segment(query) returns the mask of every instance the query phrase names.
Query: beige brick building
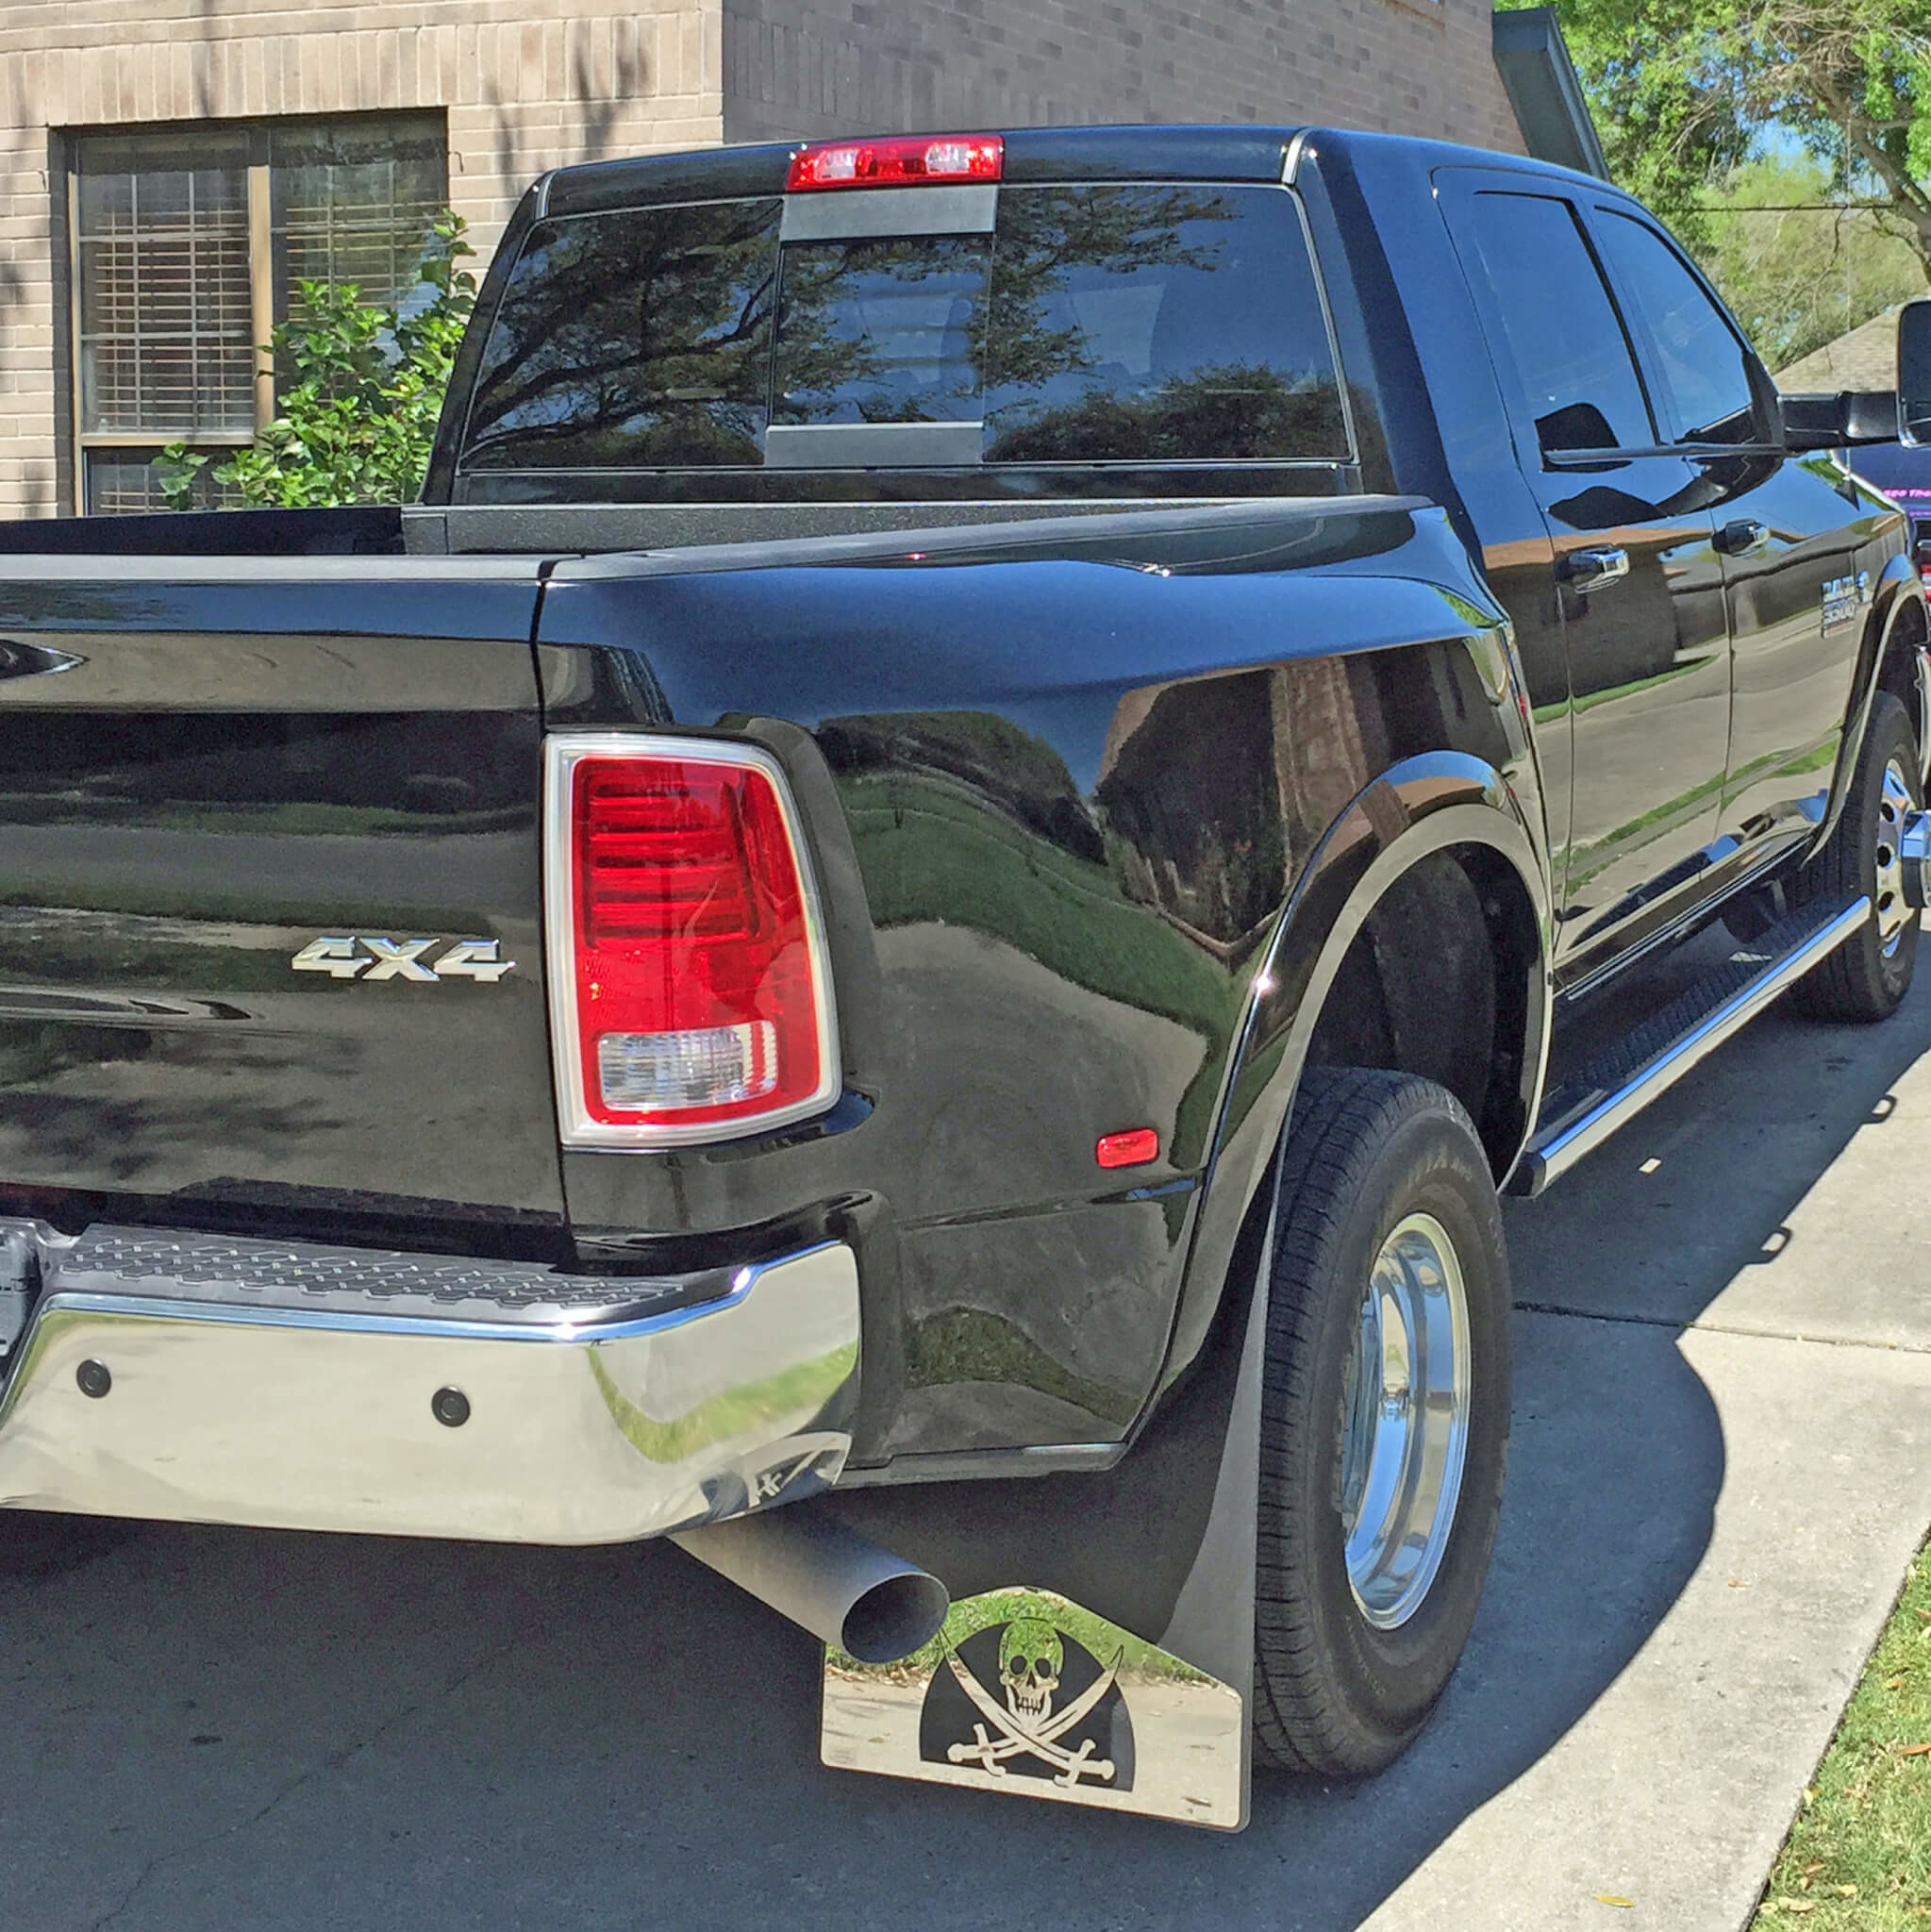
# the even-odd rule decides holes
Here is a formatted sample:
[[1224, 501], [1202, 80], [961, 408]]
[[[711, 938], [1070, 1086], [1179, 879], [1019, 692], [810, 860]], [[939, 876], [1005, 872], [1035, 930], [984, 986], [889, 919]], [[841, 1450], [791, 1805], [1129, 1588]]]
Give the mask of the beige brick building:
[[151, 499], [153, 452], [177, 435], [216, 447], [243, 441], [272, 399], [250, 349], [285, 308], [297, 275], [353, 279], [384, 292], [410, 259], [425, 213], [445, 200], [465, 217], [485, 259], [524, 185], [546, 167], [610, 154], [853, 131], [1115, 120], [1327, 121], [1520, 149], [1523, 142], [1492, 57], [1488, 0], [422, 0], [300, 5], [268, 0], [0, 0], [0, 516], [135, 508]]

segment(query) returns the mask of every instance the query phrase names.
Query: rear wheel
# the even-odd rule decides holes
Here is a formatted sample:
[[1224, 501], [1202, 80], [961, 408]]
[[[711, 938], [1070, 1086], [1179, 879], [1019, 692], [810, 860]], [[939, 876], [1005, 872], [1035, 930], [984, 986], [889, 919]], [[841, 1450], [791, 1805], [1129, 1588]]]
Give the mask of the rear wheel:
[[1920, 917], [1906, 897], [1899, 839], [1906, 814], [1923, 806], [1920, 747], [1908, 713], [1895, 694], [1881, 691], [1875, 696], [1860, 757], [1840, 821], [1824, 849], [1799, 874], [1791, 897], [1799, 904], [1820, 897], [1869, 896], [1873, 907], [1869, 920], [1799, 983], [1795, 997], [1803, 1009], [1821, 1018], [1866, 1023], [1884, 1020], [1900, 1006], [1912, 981], [1920, 934]]
[[1464, 1110], [1443, 1088], [1412, 1075], [1353, 1069], [1310, 1071], [1305, 1078], [1287, 1150], [1269, 1289], [1267, 1369], [1262, 1419], [1255, 1705], [1257, 1757], [1275, 1766], [1331, 1776], [1370, 1775], [1393, 1760], [1425, 1724], [1463, 1652], [1487, 1573], [1502, 1495], [1509, 1414], [1508, 1281], [1497, 1200], [1485, 1152]]

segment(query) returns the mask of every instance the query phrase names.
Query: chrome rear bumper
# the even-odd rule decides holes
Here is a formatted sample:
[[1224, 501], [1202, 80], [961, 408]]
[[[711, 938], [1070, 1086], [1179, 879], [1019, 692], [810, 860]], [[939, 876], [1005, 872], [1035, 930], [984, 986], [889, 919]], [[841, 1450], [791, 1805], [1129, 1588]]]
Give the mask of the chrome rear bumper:
[[73, 1240], [32, 1229], [42, 1286], [0, 1402], [0, 1507], [305, 1528], [562, 1543], [614, 1541], [655, 1536], [807, 1495], [834, 1481], [845, 1463], [857, 1391], [858, 1288], [854, 1254], [836, 1241], [734, 1272], [656, 1279], [559, 1275], [536, 1266], [98, 1226]]

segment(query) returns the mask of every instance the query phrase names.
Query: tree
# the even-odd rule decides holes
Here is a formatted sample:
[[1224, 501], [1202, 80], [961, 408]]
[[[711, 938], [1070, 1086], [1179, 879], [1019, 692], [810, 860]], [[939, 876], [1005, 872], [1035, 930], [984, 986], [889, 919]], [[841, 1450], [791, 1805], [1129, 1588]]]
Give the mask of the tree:
[[1613, 176], [1671, 218], [1692, 246], [1706, 247], [1710, 229], [1701, 203], [1754, 149], [1764, 127], [1783, 128], [1823, 165], [1836, 196], [1878, 201], [1880, 225], [1906, 239], [1931, 271], [1931, 11], [1921, 0], [1555, 0], [1555, 8], [1590, 102]]
[[1783, 368], [1892, 305], [1925, 292], [1925, 274], [1912, 247], [1904, 238], [1883, 232], [1873, 212], [1820, 207], [1832, 198], [1828, 171], [1821, 162], [1802, 156], [1753, 159], [1735, 170], [1709, 208], [1704, 263], [1773, 371]]
[[269, 346], [277, 374], [278, 411], [249, 447], [209, 470], [209, 455], [176, 443], [163, 453], [160, 486], [171, 508], [187, 509], [204, 496], [203, 473], [245, 504], [291, 508], [406, 502], [417, 494], [426, 469], [443, 395], [474, 297], [474, 278], [458, 264], [473, 254], [462, 219], [445, 208], [435, 220], [420, 258], [412, 300], [388, 307], [366, 303], [358, 285], [301, 281], [294, 315], [275, 328]]

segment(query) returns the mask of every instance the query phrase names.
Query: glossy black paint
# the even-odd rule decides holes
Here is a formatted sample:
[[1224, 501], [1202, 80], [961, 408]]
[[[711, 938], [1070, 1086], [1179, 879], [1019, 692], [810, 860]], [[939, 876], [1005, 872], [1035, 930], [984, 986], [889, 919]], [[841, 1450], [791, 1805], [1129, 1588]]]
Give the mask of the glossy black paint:
[[[1446, 1066], [1503, 1171], [1532, 1122], [1556, 990], [1706, 914], [1713, 888], [1798, 851], [1801, 787], [1840, 786], [1890, 640], [1923, 619], [1894, 519], [1816, 471], [1631, 455], [1656, 519], [1617, 516], [1524, 457], [1434, 179], [1473, 158], [1445, 144], [1282, 129], [1038, 129], [1007, 137], [1011, 181], [1286, 180], [1307, 217], [1346, 390], [1351, 463], [774, 474], [583, 497], [586, 474], [521, 479], [493, 506], [460, 502], [457, 463], [482, 343], [522, 235], [546, 216], [782, 191], [784, 147], [597, 164], [540, 182], [516, 214], [458, 364], [424, 505], [400, 520], [408, 563], [22, 566], [0, 633], [88, 669], [0, 679], [0, 813], [32, 833], [0, 867], [0, 900], [81, 935], [76, 954], [23, 966], [0, 1039], [26, 1070], [0, 1102], [0, 1192], [42, 1209], [137, 1194], [151, 1220], [226, 1213], [295, 1229], [344, 1212], [377, 1239], [467, 1221], [463, 1245], [554, 1241], [591, 1266], [688, 1266], [835, 1235], [860, 1252], [866, 1324], [859, 1462], [909, 1474], [1013, 1470], [1040, 1446], [1111, 1456], [1214, 1338], [1304, 1062], [1368, 1039], [1359, 974], [1393, 905], [1450, 954], [1496, 961], [1494, 1008], [1481, 1070]], [[537, 979], [536, 747], [541, 729], [664, 728], [758, 739], [790, 772], [828, 915], [846, 1091], [828, 1115], [773, 1137], [660, 1154], [558, 1152]], [[1693, 484], [1690, 517], [1655, 537], [1658, 594], [1678, 603], [1690, 557], [1703, 667], [1768, 762], [1724, 762], [1616, 818], [1638, 909], [1554, 961], [1556, 912], [1584, 887], [1605, 779], [1601, 737], [1629, 677], [1556, 575], [1562, 548], [1661, 524]], [[498, 988], [209, 985], [301, 911], [300, 938], [369, 917], [503, 938], [533, 969]], [[1662, 896], [1642, 814], [1688, 790], [1730, 859]], [[1843, 551], [1872, 581], [1856, 636], [1813, 641], [1800, 621], [1812, 568]], [[288, 1058], [276, 1122], [234, 1124], [233, 1084], [258, 1037]], [[64, 1096], [98, 1108], [123, 1082], [134, 1134], [56, 1148], [42, 1131]], [[101, 819], [122, 812], [142, 839], [191, 827], [137, 876], [89, 858]], [[1759, 565], [1718, 558], [1712, 525], [1730, 497], [1784, 533]], [[1101, 1133], [1156, 1126], [1159, 1160], [1108, 1174], [1092, 1158]], [[34, 1065], [25, 1009], [53, 996], [67, 1064]], [[250, 529], [256, 557], [343, 541], [295, 521]], [[1532, 162], [1483, 158], [1540, 191], [1587, 198], [1603, 187]], [[78, 1012], [99, 990], [123, 1000], [191, 995], [210, 1010]], [[488, 824], [405, 774], [490, 788]], [[1390, 1010], [1373, 1023], [1425, 1060], [1427, 1015]], [[197, 900], [214, 854], [224, 879], [275, 914]], [[284, 820], [258, 850], [239, 829], [256, 808]], [[324, 851], [322, 820], [352, 809], [351, 835]]]
[[[1005, 179], [1016, 182], [1064, 182], [1131, 179], [1278, 181], [1292, 130], [1257, 127], [1123, 125], [1017, 129], [1005, 131]], [[770, 143], [698, 153], [628, 158], [567, 169], [546, 177], [534, 190], [538, 212], [558, 217], [648, 203], [732, 198], [783, 192], [793, 143]]]
[[[1314, 135], [1323, 175], [1338, 193], [1359, 191], [1358, 216], [1341, 225], [1348, 246], [1386, 249], [1409, 291], [1450, 291], [1410, 338], [1427, 372], [1423, 408], [1439, 411], [1450, 480], [1444, 497], [1515, 622], [1545, 782], [1558, 911], [1556, 987], [1582, 991], [1706, 914], [1715, 899], [1806, 850], [1837, 807], [1893, 615], [1875, 595], [1902, 550], [1902, 522], [1846, 493], [1823, 460], [1770, 448], [1606, 450], [1599, 463], [1546, 462], [1488, 346], [1498, 324], [1457, 253], [1458, 197], [1479, 188], [1564, 198], [1585, 226], [1640, 211], [1599, 181], [1542, 166], [1378, 137]], [[1566, 589], [1559, 573], [1566, 552], [1606, 544], [1629, 551], [1631, 576], [1594, 598]], [[1716, 535], [1753, 503], [1775, 505], [1771, 557], [1753, 562], [1723, 557]], [[1823, 586], [1843, 573], [1872, 587], [1850, 625], [1823, 626]], [[1635, 346], [1654, 399], [1658, 381], [1652, 350], [1639, 331]], [[1697, 701], [1656, 707], [1663, 683]], [[1754, 749], [1731, 756], [1738, 723]], [[1815, 738], [1804, 740], [1806, 706], [1816, 708]], [[1757, 392], [1770, 382], [1745, 355]], [[1619, 302], [1630, 292], [1612, 273]]]
[[[741, 553], [562, 562], [549, 576], [540, 631], [546, 720], [554, 727], [671, 725], [759, 736], [785, 760], [800, 795], [830, 914], [848, 1087], [870, 1109], [771, 1141], [651, 1155], [565, 1154], [565, 1198], [578, 1240], [622, 1240], [624, 1230], [735, 1228], [788, 1202], [865, 1191], [874, 1202], [860, 1273], [875, 1282], [874, 1241], [898, 1292], [869, 1303], [868, 1374], [884, 1362], [904, 1394], [874, 1421], [869, 1453], [911, 1456], [1120, 1439], [1146, 1407], [1174, 1324], [1200, 1185], [1211, 1168], [1257, 972], [1328, 831], [1390, 765], [1453, 746], [1465, 765], [1413, 773], [1417, 815], [1461, 799], [1533, 880], [1537, 795], [1502, 623], [1439, 510], [1395, 499], [1197, 509], [900, 539], [818, 540], [743, 570]], [[1101, 1134], [1143, 1124], [1159, 1131], [1159, 1161], [1108, 1175], [1093, 1160]]]
[[[0, 679], [0, 1186], [65, 1220], [59, 1195], [114, 1196], [142, 1220], [311, 1214], [338, 1225], [453, 1223], [516, 1241], [562, 1226], [541, 973], [536, 784], [540, 724], [528, 641], [539, 591], [529, 563], [68, 561], [38, 557], [31, 578], [0, 582], [0, 634], [68, 660], [54, 673]], [[342, 980], [291, 969], [294, 954], [321, 934], [495, 939], [519, 968], [500, 983]]]

